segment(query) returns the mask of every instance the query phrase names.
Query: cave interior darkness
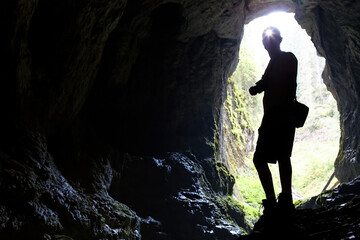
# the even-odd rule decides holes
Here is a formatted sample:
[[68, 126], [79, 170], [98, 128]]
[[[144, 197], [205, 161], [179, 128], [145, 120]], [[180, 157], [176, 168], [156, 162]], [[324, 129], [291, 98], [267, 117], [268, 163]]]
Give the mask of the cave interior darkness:
[[229, 239], [251, 231], [251, 224], [245, 219], [244, 210], [231, 201], [233, 178], [227, 171], [224, 155], [224, 121], [222, 113], [229, 78], [236, 68], [244, 24], [273, 10], [295, 12], [295, 17], [302, 28], [306, 29], [320, 55], [327, 59], [323, 77], [328, 89], [337, 101], [340, 114], [341, 134], [339, 152], [335, 164], [336, 177], [342, 182], [348, 182], [360, 174], [359, 156], [360, 136], [359, 116], [360, 76], [359, 21], [360, 1], [329, 1], [268, 1], [222, 0], [211, 1], [99, 0], [84, 1], [58, 0], [6, 0], [0, 11], [0, 21], [4, 36], [0, 39], [1, 61], [0, 106], [2, 110], [0, 145], [0, 237], [6, 239], [62, 239], [128, 239], [219, 239]]

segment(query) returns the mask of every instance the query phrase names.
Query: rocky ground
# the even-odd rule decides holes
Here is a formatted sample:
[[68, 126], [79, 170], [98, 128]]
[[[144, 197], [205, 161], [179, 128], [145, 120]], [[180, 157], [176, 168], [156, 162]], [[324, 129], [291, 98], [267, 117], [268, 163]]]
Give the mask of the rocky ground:
[[273, 239], [277, 238], [286, 239], [337, 240], [360, 239], [360, 221], [359, 217], [360, 211], [360, 177], [346, 184], [343, 184], [333, 191], [325, 193], [320, 196], [313, 198], [296, 209], [293, 219], [285, 219], [285, 221], [277, 220], [264, 227], [264, 218], [262, 217], [255, 226], [251, 234], [246, 236], [242, 236], [237, 240]]
[[76, 178], [67, 177], [58, 169], [57, 164], [48, 152], [44, 137], [37, 133], [30, 133], [19, 143], [20, 147], [12, 151], [7, 148], [7, 153], [0, 151], [0, 239], [76, 239], [97, 240], [101, 239], [152, 240], [198, 240], [273, 239], [338, 239], [360, 239], [360, 221], [358, 217], [360, 213], [360, 177], [331, 191], [327, 192], [304, 203], [296, 210], [293, 218], [279, 218], [264, 227], [263, 217], [257, 222], [250, 235], [243, 235], [251, 231], [250, 224], [245, 216], [245, 209], [231, 198], [234, 179], [227, 171], [224, 165], [220, 163], [214, 164], [214, 159], [199, 159], [189, 152], [183, 153], [169, 153], [154, 157], [139, 157], [126, 154], [118, 156], [114, 154], [96, 162], [88, 160], [75, 169], [78, 177], [84, 174], [86, 181], [76, 181]]
[[[198, 160], [192, 153], [169, 153], [156, 157], [138, 157], [125, 154], [116, 154], [93, 161], [90, 156], [85, 161], [77, 166], [76, 162], [72, 162], [76, 177], [59, 170], [58, 164], [48, 152], [45, 138], [40, 134], [31, 132], [20, 142], [15, 150], [7, 149], [6, 153], [0, 149], [0, 239], [68, 239], [81, 240], [118, 239], [135, 240], [146, 239], [163, 240], [190, 239], [203, 240], [232, 239], [251, 230], [250, 224], [246, 221], [243, 207], [230, 197], [234, 180], [221, 163], [215, 164], [213, 159]], [[78, 179], [83, 175], [84, 182]]]

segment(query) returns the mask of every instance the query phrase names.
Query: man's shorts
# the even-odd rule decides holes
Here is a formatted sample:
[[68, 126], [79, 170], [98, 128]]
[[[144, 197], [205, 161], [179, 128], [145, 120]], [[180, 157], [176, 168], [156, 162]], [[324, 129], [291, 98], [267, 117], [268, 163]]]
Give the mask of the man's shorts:
[[275, 118], [270, 119], [263, 119], [261, 126], [259, 129], [259, 134], [257, 142], [256, 149], [254, 155], [254, 162], [260, 161], [270, 163], [275, 163], [279, 160], [285, 159], [289, 159], [291, 157], [294, 139], [295, 133], [295, 127], [291, 124], [283, 121], [283, 119]]

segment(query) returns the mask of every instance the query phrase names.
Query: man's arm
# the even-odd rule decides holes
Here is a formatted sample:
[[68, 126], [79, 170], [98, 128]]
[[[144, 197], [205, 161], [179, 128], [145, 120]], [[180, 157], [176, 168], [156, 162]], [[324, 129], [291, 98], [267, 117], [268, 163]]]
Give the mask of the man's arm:
[[256, 85], [250, 88], [249, 91], [251, 95], [255, 95], [264, 91], [266, 87], [265, 81], [263, 79], [261, 80], [257, 82], [256, 81]]

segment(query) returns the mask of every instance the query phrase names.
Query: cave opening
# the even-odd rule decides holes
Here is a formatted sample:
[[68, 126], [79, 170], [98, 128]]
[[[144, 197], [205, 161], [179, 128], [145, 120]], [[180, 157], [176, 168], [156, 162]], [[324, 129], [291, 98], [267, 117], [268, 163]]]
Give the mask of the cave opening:
[[[298, 59], [297, 94], [297, 99], [310, 107], [309, 115], [305, 126], [296, 130], [296, 133], [292, 155], [293, 177], [293, 190], [295, 199], [304, 199], [320, 194], [334, 172], [334, 165], [339, 149], [340, 128], [339, 115], [336, 101], [325, 85], [322, 76], [325, 65], [325, 59], [319, 56], [310, 36], [300, 26], [294, 17], [294, 13], [284, 12], [273, 12], [255, 19], [245, 25], [243, 38], [240, 46], [238, 66], [229, 80], [227, 99], [224, 105], [225, 122], [229, 125], [225, 131], [225, 145], [229, 170], [236, 176], [236, 183], [234, 189], [234, 196], [238, 199], [248, 199], [248, 203], [256, 207], [256, 202], [264, 197], [260, 183], [257, 179], [257, 174], [252, 165], [252, 158], [257, 139], [257, 130], [260, 125], [262, 116], [262, 94], [252, 97], [248, 94], [248, 89], [260, 79], [270, 59], [262, 44], [261, 35], [263, 30], [269, 26], [274, 26], [279, 28], [283, 38], [281, 50], [293, 52]], [[275, 179], [275, 188], [277, 193], [281, 192], [278, 167], [271, 164], [271, 170]], [[328, 186], [329, 188], [337, 185], [337, 179], [333, 177]], [[238, 99], [242, 99], [246, 103], [237, 106]], [[234, 119], [234, 115], [244, 119], [238, 121]], [[235, 151], [236, 146], [241, 147], [240, 151]], [[239, 157], [245, 160], [239, 162]]]

